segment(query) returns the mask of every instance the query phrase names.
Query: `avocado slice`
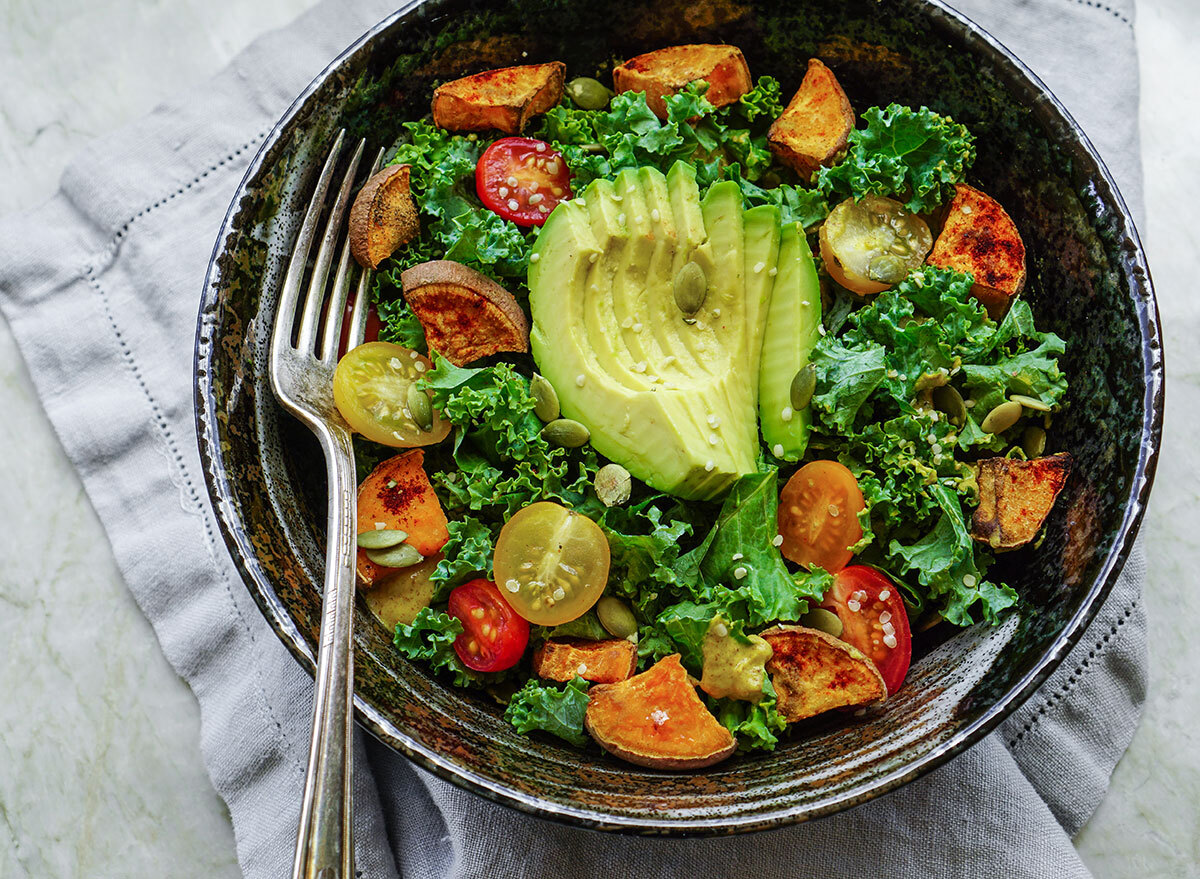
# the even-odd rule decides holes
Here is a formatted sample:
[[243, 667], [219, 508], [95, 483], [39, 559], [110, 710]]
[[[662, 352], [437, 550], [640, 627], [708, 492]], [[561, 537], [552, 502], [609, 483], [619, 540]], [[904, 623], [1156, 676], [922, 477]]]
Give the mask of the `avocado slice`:
[[[679, 162], [666, 176], [652, 167], [622, 171], [614, 182], [595, 180], [580, 197], [556, 206], [538, 236], [530, 266], [531, 350], [541, 373], [557, 390], [563, 414], [588, 426], [594, 448], [655, 488], [686, 498], [709, 499], [721, 496], [740, 475], [755, 472], [759, 450], [757, 423], [758, 362], [781, 239], [776, 208], [745, 210], [737, 183], [715, 183], [701, 203], [693, 169]], [[687, 320], [674, 301], [674, 279], [680, 268], [694, 260], [708, 280], [707, 298], [699, 311]]]
[[782, 228], [777, 274], [770, 302], [760, 361], [759, 386], [759, 414], [763, 439], [774, 457], [791, 462], [799, 460], [806, 447], [811, 419], [809, 407], [794, 412], [791, 405], [791, 383], [797, 372], [808, 363], [809, 357], [818, 340], [821, 317], [821, 303], [819, 282], [812, 254], [803, 230], [794, 222]]

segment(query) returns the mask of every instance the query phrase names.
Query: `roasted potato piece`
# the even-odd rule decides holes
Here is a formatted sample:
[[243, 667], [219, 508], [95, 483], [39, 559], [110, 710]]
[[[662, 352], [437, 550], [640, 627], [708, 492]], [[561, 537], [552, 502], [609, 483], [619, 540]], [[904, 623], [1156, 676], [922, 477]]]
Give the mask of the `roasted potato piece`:
[[450, 131], [486, 131], [494, 129], [509, 134], [519, 134], [531, 118], [544, 112], [562, 100], [566, 65], [556, 61], [490, 70], [445, 83], [435, 89], [432, 104], [432, 113], [435, 124]]
[[619, 683], [594, 685], [589, 692], [589, 701], [585, 714], [585, 728], [603, 748], [616, 756], [635, 764], [657, 769], [690, 769], [710, 766], [728, 757], [736, 748], [735, 738], [707, 709], [697, 694], [676, 653], [662, 659], [648, 670]]
[[759, 633], [772, 646], [773, 654], [766, 666], [777, 694], [779, 713], [790, 722], [805, 719], [836, 708], [850, 707], [881, 702], [888, 696], [885, 683], [874, 663], [856, 648], [820, 630], [791, 625], [780, 625]]
[[692, 44], [668, 47], [631, 58], [613, 70], [613, 81], [617, 92], [645, 92], [648, 106], [659, 118], [666, 119], [667, 111], [664, 96], [674, 94], [691, 82], [704, 79], [709, 87], [705, 97], [716, 108], [733, 103], [752, 88], [749, 70], [741, 50], [730, 45]]
[[411, 240], [419, 234], [418, 212], [411, 194], [409, 184], [411, 166], [404, 164], [385, 167], [368, 179], [356, 196], [351, 208], [349, 223], [349, 238], [352, 256], [364, 267], [374, 269], [400, 246]]
[[972, 273], [975, 280], [972, 292], [994, 320], [1000, 320], [1007, 311], [1011, 300], [1022, 292], [1026, 277], [1024, 245], [1015, 225], [1001, 205], [988, 195], [965, 184], [956, 184], [953, 198], [946, 210], [943, 227], [927, 259], [927, 264]]
[[405, 300], [424, 328], [429, 347], [460, 367], [496, 352], [527, 352], [529, 344], [528, 320], [512, 294], [488, 277], [462, 264], [447, 260], [437, 260], [420, 264], [404, 271], [401, 278]]
[[833, 73], [818, 58], [809, 59], [805, 77], [783, 113], [773, 123], [768, 132], [768, 141], [771, 151], [780, 161], [796, 170], [803, 180], [808, 181], [819, 167], [830, 164], [846, 150], [848, 137], [855, 125], [855, 114], [848, 99]]
[[1066, 452], [1027, 461], [1016, 460], [1000, 457], [982, 460], [976, 465], [979, 503], [972, 520], [972, 535], [975, 540], [987, 544], [996, 550], [1010, 550], [1028, 543], [1038, 533], [1070, 474], [1072, 457]]
[[636, 646], [628, 640], [620, 639], [592, 641], [573, 639], [549, 639], [534, 652], [532, 660], [534, 673], [539, 677], [562, 682], [571, 680], [577, 676], [594, 683], [608, 684], [626, 680], [636, 672], [637, 658]]
[[[420, 449], [414, 449], [381, 462], [363, 481], [358, 490], [356, 534], [377, 529], [380, 524], [389, 529], [401, 530], [407, 533], [407, 542], [427, 558], [439, 552], [448, 539], [447, 519], [423, 467], [424, 452]], [[378, 578], [397, 569], [380, 566], [371, 561], [360, 548], [357, 557], [357, 572], [361, 584], [369, 587]]]

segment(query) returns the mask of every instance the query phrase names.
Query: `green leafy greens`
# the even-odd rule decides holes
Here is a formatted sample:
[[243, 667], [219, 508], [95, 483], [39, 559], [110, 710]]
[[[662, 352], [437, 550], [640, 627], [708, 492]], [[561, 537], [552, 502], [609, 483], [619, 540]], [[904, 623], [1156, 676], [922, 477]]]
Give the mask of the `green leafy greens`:
[[[907, 588], [918, 605], [927, 596], [947, 620], [965, 626], [976, 620], [974, 609], [990, 623], [1017, 600], [1013, 590], [984, 579], [992, 556], [970, 539], [960, 495], [973, 500], [974, 470], [956, 456], [956, 450], [1003, 451], [1016, 437], [983, 432], [981, 423], [989, 411], [1014, 393], [1038, 398], [1053, 411], [1061, 406], [1067, 386], [1056, 359], [1066, 349], [1061, 337], [1035, 330], [1028, 304], [1016, 299], [1001, 324], [994, 323], [970, 293], [972, 277], [950, 270], [927, 267], [848, 316], [842, 334], [823, 336], [812, 355], [818, 382], [812, 405], [816, 434], [813, 444], [836, 450], [839, 459], [855, 473], [868, 505], [861, 517], [865, 536], [857, 549], [895, 574], [915, 576], [922, 589]], [[955, 425], [932, 405], [933, 390], [946, 384], [957, 389], [966, 400], [966, 421]]]
[[941, 204], [952, 184], [962, 182], [975, 157], [974, 138], [965, 127], [924, 107], [917, 110], [891, 103], [887, 108], [871, 107], [861, 115], [868, 125], [850, 132], [848, 153], [844, 160], [834, 166], [820, 169], [816, 179], [818, 190], [831, 195], [860, 197], [869, 194], [898, 198], [913, 212], [927, 212]]
[[581, 748], [589, 739], [583, 728], [584, 715], [588, 702], [588, 683], [578, 676], [561, 688], [542, 684], [536, 679], [529, 680], [510, 700], [504, 716], [522, 734], [537, 730], [543, 730]]

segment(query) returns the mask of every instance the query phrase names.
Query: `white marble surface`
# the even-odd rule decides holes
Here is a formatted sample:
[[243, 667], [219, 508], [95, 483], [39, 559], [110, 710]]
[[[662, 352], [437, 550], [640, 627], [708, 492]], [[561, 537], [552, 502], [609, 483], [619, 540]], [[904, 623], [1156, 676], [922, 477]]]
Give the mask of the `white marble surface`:
[[[121, 581], [98, 522], [44, 415], [8, 328], [0, 318], [0, 610], [0, 873], [4, 877], [238, 876], [232, 833], [224, 806], [212, 789], [198, 753], [199, 714], [192, 694], [164, 661], [152, 631]], [[1195, 144], [1200, 140], [1200, 4], [1195, 0], [1139, 0], [1138, 34], [1143, 92], [1142, 119], [1148, 220], [1146, 239], [1166, 332], [1169, 410], [1164, 451], [1144, 532], [1151, 563], [1146, 597], [1152, 648], [1151, 692], [1142, 726], [1116, 772], [1109, 795], [1076, 844], [1099, 879], [1135, 877], [1200, 877], [1200, 739], [1194, 670], [1200, 662], [1193, 621], [1200, 617], [1200, 490], [1191, 453], [1200, 418], [1200, 300], [1192, 290], [1200, 233], [1184, 207], [1200, 204]], [[313, 0], [0, 0], [0, 214], [34, 205], [51, 195], [66, 160], [88, 140], [148, 111], [155, 103], [208, 77], [260, 32], [286, 23]]]

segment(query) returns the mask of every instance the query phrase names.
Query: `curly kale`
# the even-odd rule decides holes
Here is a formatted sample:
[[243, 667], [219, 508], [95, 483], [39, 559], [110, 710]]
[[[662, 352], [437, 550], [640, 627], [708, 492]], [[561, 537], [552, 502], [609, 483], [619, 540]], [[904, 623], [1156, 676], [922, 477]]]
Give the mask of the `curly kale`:
[[850, 133], [848, 154], [843, 161], [829, 168], [821, 168], [816, 179], [817, 189], [831, 196], [860, 198], [868, 194], [897, 198], [913, 212], [929, 212], [943, 202], [954, 184], [962, 182], [975, 157], [974, 137], [965, 127], [924, 107], [916, 110], [895, 103], [883, 109], [874, 106], [861, 114], [867, 125]]
[[[972, 276], [928, 266], [848, 316], [842, 334], [823, 336], [812, 355], [818, 383], [812, 403], [815, 446], [838, 450], [838, 458], [855, 473], [868, 507], [860, 516], [865, 536], [855, 549], [897, 574], [914, 576], [924, 589], [908, 591], [918, 605], [926, 593], [945, 618], [961, 626], [973, 623], [976, 604], [983, 619], [994, 622], [1001, 611], [1015, 603], [1015, 592], [984, 579], [992, 556], [970, 539], [960, 495], [973, 496], [973, 471], [962, 452], [1002, 452], [1014, 442], [1020, 426], [998, 435], [982, 431], [982, 422], [990, 410], [1014, 393], [1038, 399], [1053, 411], [1060, 408], [1068, 385], [1056, 362], [1066, 345], [1056, 334], [1036, 331], [1028, 304], [1018, 299], [998, 325], [971, 295]], [[933, 392], [948, 386], [965, 399], [965, 416], [954, 424], [931, 406]]]
[[581, 677], [576, 677], [562, 688], [542, 684], [536, 679], [530, 679], [510, 700], [504, 716], [520, 733], [526, 734], [534, 730], [543, 730], [581, 748], [588, 740], [583, 724], [588, 701], [588, 684]]
[[487, 676], [469, 669], [464, 665], [453, 648], [454, 641], [463, 631], [462, 622], [446, 613], [433, 610], [427, 607], [420, 610], [411, 624], [397, 624], [394, 636], [394, 644], [401, 653], [408, 658], [427, 662], [434, 671], [443, 671], [453, 674], [455, 685], [464, 687], [482, 684], [494, 676]]

